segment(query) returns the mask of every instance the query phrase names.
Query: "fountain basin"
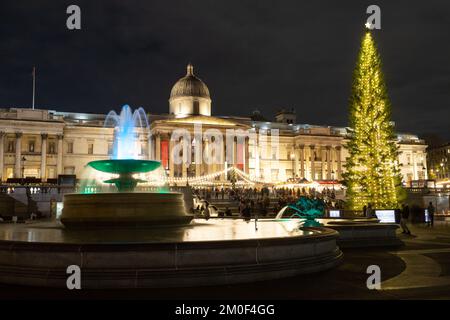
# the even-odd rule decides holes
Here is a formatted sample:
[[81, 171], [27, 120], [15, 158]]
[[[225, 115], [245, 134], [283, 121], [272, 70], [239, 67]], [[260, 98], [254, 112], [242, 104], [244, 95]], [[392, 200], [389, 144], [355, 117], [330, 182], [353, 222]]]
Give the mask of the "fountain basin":
[[98, 160], [89, 162], [88, 165], [96, 170], [108, 173], [119, 174], [119, 177], [103, 181], [106, 183], [114, 183], [119, 192], [131, 192], [134, 190], [138, 183], [145, 182], [145, 180], [137, 179], [133, 177], [133, 174], [138, 173], [144, 173], [152, 171], [160, 167], [161, 163], [158, 161], [150, 160], [128, 159], [112, 159], [108, 160]]
[[[339, 233], [339, 237], [337, 241], [338, 245], [343, 248], [360, 247], [377, 247], [400, 246], [404, 243], [396, 236], [396, 231], [400, 225], [393, 223], [380, 223], [378, 219], [374, 218], [319, 218], [315, 222], [327, 228], [333, 229]], [[304, 219], [304, 218], [297, 216], [295, 211], [290, 206], [285, 206], [278, 212], [276, 219], [279, 219], [289, 221], [304, 220], [303, 226], [306, 226], [312, 222]]]
[[88, 165], [93, 168], [99, 171], [103, 172], [119, 174], [132, 173], [143, 173], [152, 171], [156, 169], [161, 165], [160, 161], [149, 160], [129, 159], [112, 159], [108, 160], [98, 160], [89, 162]]
[[395, 247], [402, 246], [403, 242], [397, 237], [396, 231], [399, 227], [399, 225], [394, 223], [379, 223], [378, 219], [368, 218], [350, 219], [343, 218], [339, 219], [318, 219], [325, 227], [336, 230], [339, 234], [338, 242], [339, 246], [343, 248], [366, 247]]
[[69, 265], [78, 265], [81, 269], [81, 289], [167, 287], [218, 285], [268, 280], [322, 271], [338, 265], [342, 260], [342, 253], [336, 244], [337, 232], [327, 228], [298, 228], [297, 222], [260, 221], [256, 231], [254, 221], [249, 223], [241, 220], [217, 220], [213, 221], [195, 220], [191, 224], [183, 226], [168, 226], [146, 229], [105, 229], [101, 231], [85, 229], [68, 230], [56, 223], [25, 225], [0, 225], [0, 283], [18, 285], [66, 288], [67, 275], [66, 270]]
[[192, 220], [192, 216], [186, 214], [182, 193], [166, 193], [124, 192], [122, 193], [75, 194], [68, 194], [64, 195], [64, 206], [61, 217], [61, 222], [68, 228], [84, 227], [136, 227], [151, 226], [173, 224], [187, 224]]

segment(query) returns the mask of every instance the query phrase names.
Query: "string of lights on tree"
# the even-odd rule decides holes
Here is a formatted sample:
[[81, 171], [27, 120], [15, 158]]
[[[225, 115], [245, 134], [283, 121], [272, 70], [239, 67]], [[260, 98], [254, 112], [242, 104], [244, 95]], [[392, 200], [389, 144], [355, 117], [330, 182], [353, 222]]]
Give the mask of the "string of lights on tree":
[[352, 131], [347, 147], [349, 154], [346, 165], [347, 171], [344, 175], [347, 187], [347, 193], [349, 201], [349, 207], [354, 210], [360, 210], [371, 202], [373, 208], [396, 208], [403, 196], [399, 166], [397, 161], [398, 149], [395, 140], [393, 124], [390, 119], [391, 115], [391, 107], [381, 67], [381, 60], [374, 39], [369, 29], [365, 31], [353, 76], [352, 90], [350, 100], [350, 126]]

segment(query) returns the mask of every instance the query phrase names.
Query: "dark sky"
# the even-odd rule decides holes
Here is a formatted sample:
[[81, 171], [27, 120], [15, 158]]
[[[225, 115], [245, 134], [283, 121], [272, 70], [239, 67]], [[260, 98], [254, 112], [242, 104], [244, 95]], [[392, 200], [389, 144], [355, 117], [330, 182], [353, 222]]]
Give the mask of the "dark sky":
[[[271, 119], [279, 107], [296, 108], [299, 123], [346, 126], [351, 77], [367, 15], [365, 11], [368, 5], [377, 3], [381, 8], [383, 28], [375, 33], [381, 55], [398, 132], [437, 133], [450, 141], [450, 2], [441, 0], [413, 1], [305, 1], [227, 0], [133, 1], [129, 0], [99, 1], [38, 1], [2, 0], [0, 4], [0, 107], [26, 107], [31, 105], [31, 68], [37, 66], [37, 107], [63, 111], [106, 112], [127, 103], [133, 107], [142, 106], [151, 113], [167, 112], [170, 89], [176, 80], [185, 74], [186, 64], [191, 61], [198, 76], [206, 82], [211, 92], [214, 115], [249, 115], [255, 108]], [[71, 4], [80, 5], [82, 12], [82, 31], [69, 31], [66, 27], [66, 7]]]

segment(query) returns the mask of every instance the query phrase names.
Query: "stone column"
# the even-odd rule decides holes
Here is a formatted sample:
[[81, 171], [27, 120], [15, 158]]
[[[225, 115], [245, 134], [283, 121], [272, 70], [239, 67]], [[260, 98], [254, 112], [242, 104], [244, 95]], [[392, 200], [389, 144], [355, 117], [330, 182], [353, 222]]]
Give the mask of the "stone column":
[[216, 150], [214, 148], [214, 153], [211, 151], [213, 151], [211, 146], [212, 142], [212, 138], [210, 136], [211, 141], [208, 147], [209, 147], [209, 153], [211, 154], [210, 159], [209, 172], [210, 174], [215, 173], [218, 171], [217, 166], [218, 165], [215, 160], [215, 154]]
[[4, 142], [5, 132], [1, 131], [0, 132], [0, 182], [4, 181], [3, 180], [4, 168]]
[[305, 178], [305, 174], [304, 155], [304, 145], [300, 145], [300, 176], [301, 178]]
[[260, 150], [257, 142], [255, 140], [255, 145], [253, 146], [254, 154], [255, 173], [255, 177], [259, 178], [257, 179], [261, 178], [260, 170]]
[[188, 156], [188, 155], [185, 154], [185, 150], [190, 151], [189, 146], [188, 147], [184, 146], [185, 141], [183, 139], [182, 142], [181, 141], [183, 148], [182, 147], [183, 152], [182, 161], [182, 178], [185, 179], [187, 178], [187, 164], [185, 160], [187, 160]]
[[168, 159], [169, 163], [169, 177], [174, 177], [174, 163], [173, 159], [174, 157], [173, 152], [173, 148], [174, 144], [172, 140], [173, 139], [169, 139], [169, 155]]
[[290, 158], [292, 154], [294, 155], [293, 164], [293, 175], [294, 179], [298, 174], [299, 168], [299, 160], [298, 151], [296, 148], [295, 144], [294, 144], [291, 149], [291, 153]]
[[196, 139], [195, 142], [195, 150], [194, 154], [195, 166], [195, 176], [198, 177], [201, 175], [201, 171], [203, 160], [203, 156], [204, 154], [202, 137], [200, 135], [199, 139]]
[[41, 136], [41, 178], [42, 182], [46, 181], [46, 165], [47, 147], [47, 140], [48, 134], [44, 133], [42, 133]]
[[211, 170], [211, 163], [210, 165], [211, 160], [209, 146], [209, 141], [206, 137], [203, 141], [204, 149], [203, 160], [204, 166], [203, 164], [204, 171], [204, 175], [207, 175], [211, 173], [210, 168]]
[[327, 164], [327, 174], [326, 176], [327, 180], [331, 180], [332, 177], [331, 176], [332, 169], [331, 164], [331, 146], [326, 146]]
[[325, 166], [326, 150], [324, 146], [322, 146], [320, 147], [321, 159], [321, 180], [325, 180], [326, 175], [325, 174]]
[[337, 166], [337, 175], [336, 179], [339, 180], [341, 180], [342, 169], [341, 162], [341, 146], [337, 146], [336, 148]]
[[21, 166], [21, 144], [22, 132], [16, 132], [16, 137], [15, 164], [15, 176], [16, 178], [20, 178], [22, 177]]
[[153, 152], [153, 145], [154, 145], [153, 141], [153, 137], [150, 133], [148, 136], [148, 141], [147, 139], [148, 145], [148, 160], [150, 160], [154, 159]]
[[58, 140], [57, 153], [58, 151], [57, 158], [57, 175], [59, 175], [63, 173], [63, 137], [65, 137], [61, 134], [57, 136]]
[[155, 160], [161, 161], [161, 137], [159, 133], [157, 133], [155, 139], [156, 140], [155, 145]]
[[416, 161], [416, 152], [412, 152], [412, 156], [413, 170], [413, 180], [418, 180], [417, 164]]
[[187, 166], [185, 162], [183, 160], [182, 167], [182, 178], [185, 179], [187, 178]]
[[238, 147], [237, 138], [235, 137], [233, 141], [233, 166], [236, 167], [237, 167], [238, 159], [238, 154], [237, 156], [238, 151], [237, 153]]
[[244, 172], [247, 174], [249, 174], [249, 138], [247, 137], [245, 137], [243, 148], [243, 152], [244, 168]]
[[315, 179], [315, 157], [314, 153], [315, 147], [314, 145], [311, 145], [309, 146], [310, 150], [310, 161], [311, 181], [314, 181]]
[[226, 138], [224, 142], [223, 140], [222, 149], [222, 153], [221, 158], [223, 165], [220, 166], [221, 170], [224, 170], [224, 172], [221, 176], [220, 178], [223, 182], [224, 181], [227, 179], [226, 166], [227, 162], [226, 161]]

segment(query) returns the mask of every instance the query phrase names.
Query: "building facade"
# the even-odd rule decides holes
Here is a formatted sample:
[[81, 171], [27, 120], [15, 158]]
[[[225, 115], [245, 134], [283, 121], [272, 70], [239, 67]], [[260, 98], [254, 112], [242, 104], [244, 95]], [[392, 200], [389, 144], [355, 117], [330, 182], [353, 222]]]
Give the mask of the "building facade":
[[[169, 113], [160, 115], [148, 114], [150, 128], [137, 128], [136, 147], [139, 151], [139, 158], [160, 160], [170, 179], [182, 184], [200, 177], [207, 176], [217, 182], [229, 180], [227, 168], [236, 167], [251, 181], [272, 182], [282, 182], [294, 178], [305, 179], [309, 181], [332, 181], [341, 180], [348, 154], [345, 146], [348, 136], [347, 128], [299, 124], [294, 110], [281, 110], [275, 116], [276, 121], [267, 121], [258, 114], [248, 117], [212, 116], [212, 102], [209, 90], [205, 83], [195, 76], [193, 68], [189, 63], [186, 75], [176, 82], [171, 91], [169, 99]], [[114, 128], [104, 127], [106, 115], [62, 112], [49, 110], [35, 110], [24, 108], [2, 108], [0, 112], [0, 176], [2, 181], [13, 178], [34, 177], [45, 181], [56, 178], [61, 174], [74, 174], [81, 178], [87, 162], [94, 160], [107, 159], [112, 155]], [[408, 185], [413, 180], [427, 179], [427, 159], [425, 142], [410, 134], [398, 134], [399, 158], [404, 183]], [[231, 157], [217, 163], [206, 163], [195, 158], [195, 150], [207, 150], [211, 143], [207, 135], [196, 135], [196, 127], [201, 125], [202, 131], [215, 130], [226, 136], [227, 129], [253, 133], [268, 140], [262, 149], [260, 140], [235, 138], [223, 142], [222, 148], [232, 150]], [[183, 129], [190, 134], [187, 150], [192, 150], [192, 162], [177, 164], [173, 159], [174, 142], [171, 136], [175, 129]]]
[[430, 178], [435, 180], [437, 186], [442, 187], [450, 187], [450, 143], [430, 148], [427, 149], [428, 156], [427, 158], [428, 162], [429, 174]]

